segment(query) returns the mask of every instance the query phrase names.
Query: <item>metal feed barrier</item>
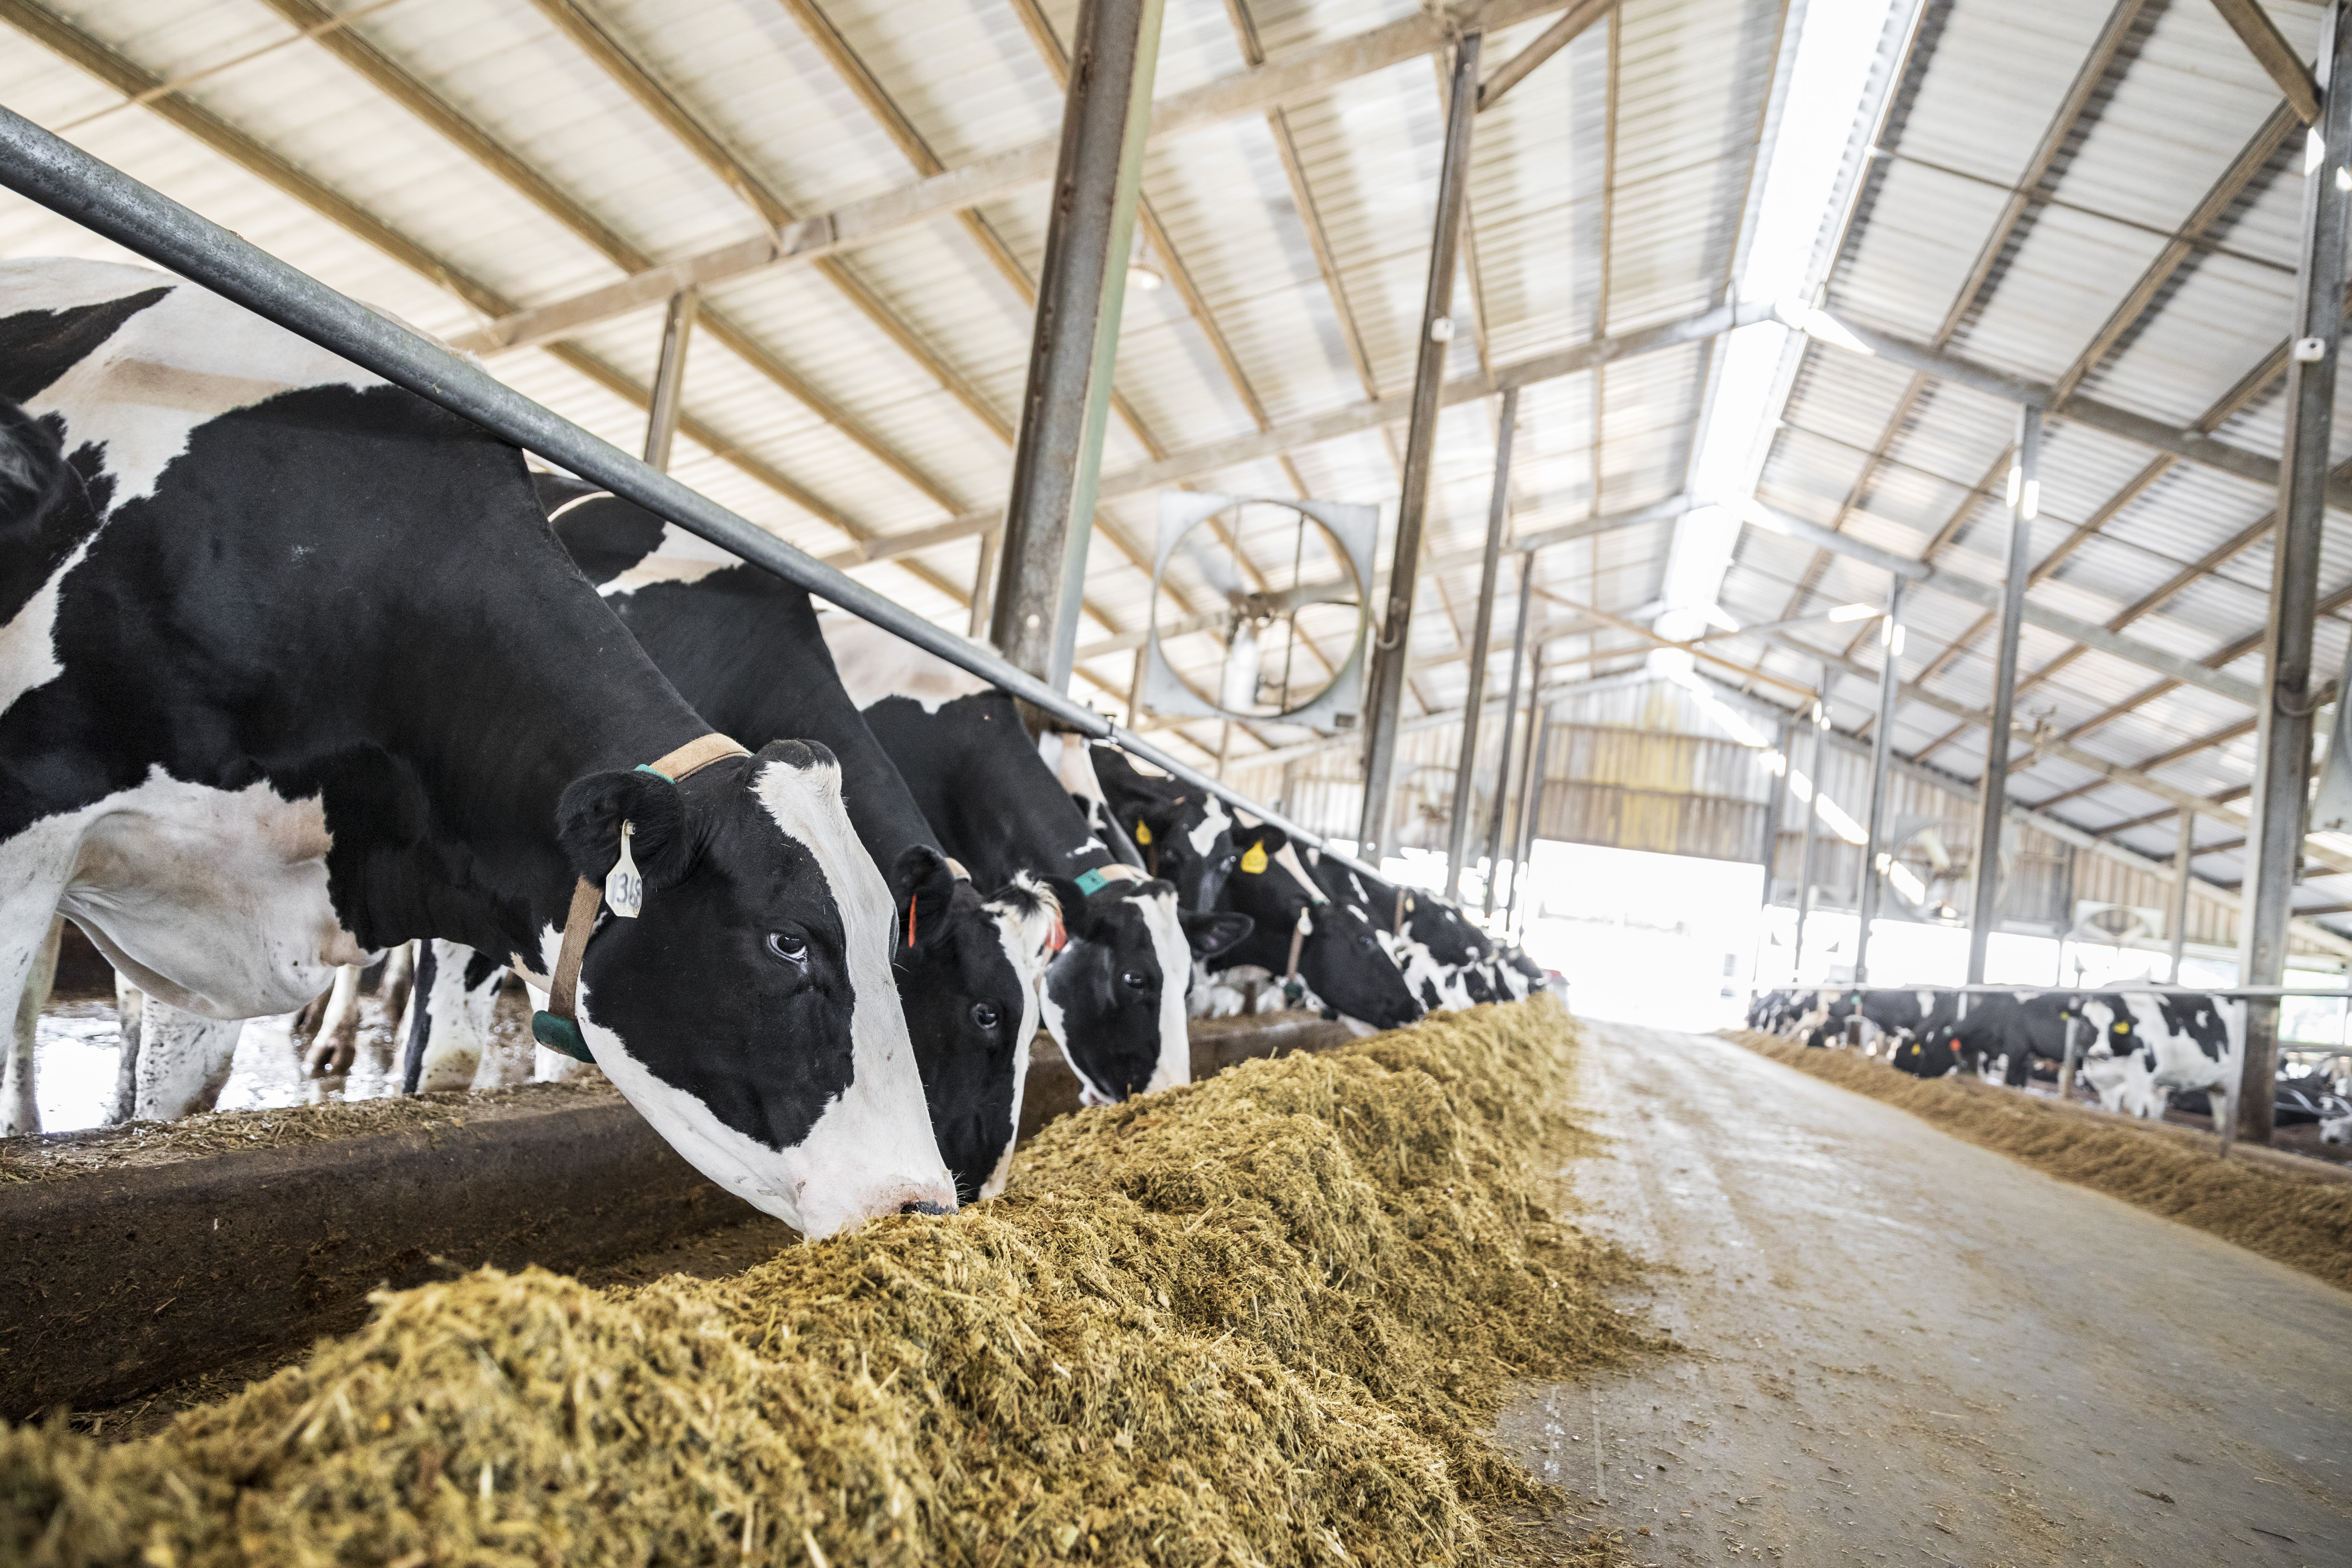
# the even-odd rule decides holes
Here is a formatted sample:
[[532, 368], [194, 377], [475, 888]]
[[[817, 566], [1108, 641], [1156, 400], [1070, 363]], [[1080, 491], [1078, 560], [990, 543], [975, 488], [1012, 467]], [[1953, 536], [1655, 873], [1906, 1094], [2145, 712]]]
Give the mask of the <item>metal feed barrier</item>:
[[1167, 753], [982, 646], [934, 624], [501, 384], [487, 371], [280, 260], [4, 107], [0, 107], [0, 184], [343, 357], [627, 500], [1034, 705], [1091, 738], [1102, 740], [1370, 876], [1378, 868], [1330, 848], [1328, 840]]

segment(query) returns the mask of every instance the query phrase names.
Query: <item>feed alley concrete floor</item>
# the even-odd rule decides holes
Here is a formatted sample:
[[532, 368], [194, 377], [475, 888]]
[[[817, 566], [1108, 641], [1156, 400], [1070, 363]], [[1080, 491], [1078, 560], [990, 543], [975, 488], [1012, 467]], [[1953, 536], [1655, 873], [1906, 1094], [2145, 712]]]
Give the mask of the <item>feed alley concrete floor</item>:
[[2352, 1296], [2226, 1243], [1954, 1139], [1913, 1118], [1711, 1037], [1599, 1023], [1581, 1068], [1586, 1120], [1614, 1142], [1612, 1156], [1579, 1163], [1581, 1222], [1666, 1265], [1635, 1296], [1690, 1352], [1570, 1384], [1523, 1388], [1496, 1429], [1532, 1471], [1591, 1500], [1579, 1528], [1622, 1527], [1633, 1563], [2083, 1564], [2352, 1565]]

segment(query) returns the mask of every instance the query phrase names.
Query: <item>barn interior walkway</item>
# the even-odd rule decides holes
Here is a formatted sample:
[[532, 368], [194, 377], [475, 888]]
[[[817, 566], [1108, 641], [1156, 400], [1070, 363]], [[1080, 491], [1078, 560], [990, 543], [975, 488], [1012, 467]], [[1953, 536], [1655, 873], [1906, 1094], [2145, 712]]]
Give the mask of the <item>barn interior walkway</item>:
[[1814, 1080], [1717, 1039], [1605, 1023], [1595, 1027], [1583, 1085], [1591, 1121], [1620, 1142], [1614, 1158], [1582, 1163], [1579, 1182], [1594, 1224], [1645, 1256], [1673, 1263], [1643, 1293], [1658, 1321], [1693, 1349], [1629, 1373], [1531, 1390], [1506, 1416], [1499, 1434], [1539, 1473], [1600, 1502], [1591, 1521], [1625, 1528], [1635, 1563], [2055, 1564], [2346, 1564], [2352, 1556], [2352, 1297], [2273, 1262], [1953, 1139], [1895, 1110]]

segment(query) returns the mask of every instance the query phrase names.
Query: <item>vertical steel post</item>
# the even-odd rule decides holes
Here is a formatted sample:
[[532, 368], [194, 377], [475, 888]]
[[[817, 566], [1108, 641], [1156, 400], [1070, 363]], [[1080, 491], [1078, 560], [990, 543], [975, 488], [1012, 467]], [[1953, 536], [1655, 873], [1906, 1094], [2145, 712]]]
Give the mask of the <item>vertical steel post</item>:
[[647, 465], [666, 472], [682, 411], [683, 379], [690, 340], [698, 312], [698, 290], [691, 285], [672, 296], [667, 308], [656, 373], [651, 396], [643, 458]]
[[1796, 737], [1801, 720], [1792, 718], [1781, 723], [1779, 749], [1782, 765], [1769, 785], [1762, 827], [1760, 858], [1764, 869], [1762, 903], [1768, 910], [1772, 902], [1780, 838], [1782, 831], [1786, 804], [1790, 795], [1790, 776], [1794, 770]]
[[1045, 250], [1038, 285], [1031, 358], [1023, 402], [990, 630], [993, 643], [1010, 662], [1060, 689], [1067, 685], [1085, 570], [1160, 37], [1162, 0], [1084, 0], [1074, 37]]
[[1420, 567], [1440, 397], [1451, 331], [1452, 300], [1476, 100], [1481, 34], [1465, 34], [1457, 43], [1449, 89], [1447, 129], [1424, 299], [1385, 616], [1375, 649], [1366, 737], [1365, 795], [1359, 833], [1359, 857], [1377, 866], [1388, 837], [1395, 747], [1410, 655], [1410, 629]]
[[2005, 823], [2006, 796], [2022, 614], [2032, 567], [2032, 520], [2038, 515], [2038, 465], [2042, 432], [2041, 410], [2029, 405], [2019, 410], [2015, 460], [2009, 479], [2009, 551], [2000, 623], [1992, 710], [1981, 786], [1980, 824], [1973, 878], [1967, 984], [1983, 983], [1990, 938], [1999, 924], [2000, 851]]
[[1466, 847], [1471, 803], [1502, 538], [1507, 520], [1509, 472], [1519, 389], [1515, 386], [1506, 390], [1501, 407], [1488, 522], [1484, 546], [1480, 590], [1471, 646], [1463, 724], [1447, 841], [1447, 863], [1442, 896], [1449, 902], [1458, 900], [1460, 873]]
[[[2328, 11], [2318, 62], [2324, 100], [2306, 163], [2295, 321], [2290, 333], [2272, 597], [2265, 643], [2267, 697], [2260, 711], [2250, 839], [2256, 852], [2243, 918], [2242, 983], [2254, 986], [2284, 982], [2293, 892], [2301, 869], [2314, 731], [2313, 637], [2345, 282], [2347, 218], [2352, 216], [2352, 9], [2339, 4]], [[2276, 1000], [2246, 1001], [2245, 1052], [2236, 1109], [2238, 1135], [2259, 1144], [2272, 1142], [2280, 1005]]]
[[1528, 862], [1539, 821], [1539, 811], [1550, 725], [1549, 710], [1541, 704], [1541, 650], [1538, 647], [1533, 662], [1528, 719], [1529, 743], [1527, 767], [1520, 789], [1512, 858], [1512, 877], [1506, 921], [1507, 930], [1515, 928], [1523, 890], [1528, 887]]
[[2184, 811], [2180, 815], [2179, 841], [2176, 850], [2174, 868], [2176, 882], [2172, 896], [2168, 934], [2170, 964], [2168, 984], [2180, 985], [2180, 971], [2185, 947], [2196, 819], [2196, 813]]
[[1513, 742], [1519, 680], [1524, 660], [1532, 605], [1533, 552], [1521, 555], [1516, 627], [1510, 669], [1503, 711], [1503, 732], [1499, 746], [1486, 838], [1487, 872], [1482, 912], [1491, 917], [1496, 906], [1496, 883], [1500, 872], [1506, 804], [1509, 792]]
[[[978, 554], [969, 610], [967, 636], [975, 641], [985, 640], [989, 630], [991, 607], [993, 597], [993, 582], [1002, 534], [999, 529], [988, 529], [980, 533]], [[1128, 722], [1131, 729], [1138, 722], [1132, 712]]]
[[1858, 988], [1867, 983], [1867, 959], [1872, 922], [1877, 912], [1882, 879], [1876, 867], [1884, 837], [1884, 820], [1892, 750], [1892, 728], [1900, 684], [1899, 665], [1904, 644], [1902, 612], [1906, 579], [1897, 574], [1892, 581], [1884, 628], [1885, 639], [1877, 718], [1874, 743], [1864, 849], [1860, 890], [1853, 983]]
[[1812, 797], [1806, 802], [1801, 856], [1796, 927], [1791, 963], [1791, 984], [1798, 984], [1807, 922], [1811, 911], [1815, 867], [1815, 849], [1820, 815], [1818, 798], [1822, 787], [1822, 767], [1831, 721], [1827, 700], [1835, 675], [1833, 668], [1824, 661], [1812, 714], [1813, 736], [1808, 779]]

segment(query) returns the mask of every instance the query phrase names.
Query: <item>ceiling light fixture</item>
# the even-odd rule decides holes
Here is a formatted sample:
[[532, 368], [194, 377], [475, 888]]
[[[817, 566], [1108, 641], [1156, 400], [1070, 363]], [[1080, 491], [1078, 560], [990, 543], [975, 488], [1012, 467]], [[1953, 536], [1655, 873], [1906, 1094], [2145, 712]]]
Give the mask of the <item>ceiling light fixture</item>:
[[1828, 611], [1826, 618], [1833, 622], [1846, 623], [1865, 619], [1882, 613], [1880, 606], [1868, 604], [1851, 604]]
[[1156, 291], [1163, 286], [1165, 279], [1160, 272], [1148, 266], [1140, 264], [1131, 264], [1127, 270], [1127, 282], [1129, 287], [1147, 292]]

